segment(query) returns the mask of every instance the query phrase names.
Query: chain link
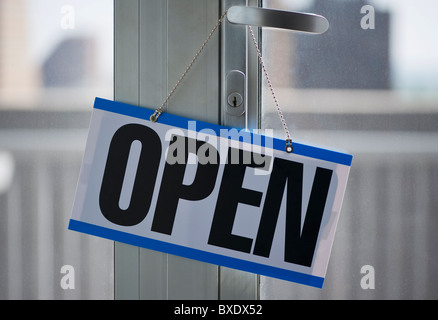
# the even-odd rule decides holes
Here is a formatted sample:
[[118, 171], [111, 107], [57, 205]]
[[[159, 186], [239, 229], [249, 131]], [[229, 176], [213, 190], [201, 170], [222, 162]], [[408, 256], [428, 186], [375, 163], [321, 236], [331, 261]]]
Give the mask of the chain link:
[[273, 87], [266, 67], [260, 50], [255, 37], [253, 30], [251, 26], [248, 26], [249, 31], [254, 45], [256, 49], [259, 61], [260, 64], [264, 73], [266, 80], [274, 101], [278, 114], [286, 134], [287, 138], [287, 140], [291, 140], [290, 135], [290, 133], [285, 120]]
[[172, 96], [186, 75], [192, 67], [213, 35], [218, 28], [221, 24], [227, 13], [227, 11], [225, 11], [219, 19], [218, 21], [207, 37], [203, 44], [201, 46], [188, 66], [175, 85], [168, 95], [159, 108], [156, 109], [153, 115], [151, 115], [150, 119], [152, 122], [156, 122], [163, 111], [163, 107], [167, 104], [169, 100]]

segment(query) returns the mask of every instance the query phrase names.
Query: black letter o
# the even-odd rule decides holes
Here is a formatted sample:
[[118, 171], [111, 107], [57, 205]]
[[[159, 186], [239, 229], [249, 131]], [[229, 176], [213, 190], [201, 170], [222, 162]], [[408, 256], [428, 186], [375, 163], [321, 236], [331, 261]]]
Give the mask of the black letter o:
[[[160, 138], [153, 130], [148, 127], [138, 124], [128, 124], [117, 130], [112, 139], [110, 146], [99, 198], [99, 202], [102, 214], [110, 221], [116, 224], [126, 226], [132, 226], [141, 222], [146, 216], [149, 210], [156, 180], [162, 150]], [[120, 208], [119, 203], [122, 187], [132, 143], [138, 139], [142, 146], [132, 192], [131, 199], [129, 206], [126, 210]]]

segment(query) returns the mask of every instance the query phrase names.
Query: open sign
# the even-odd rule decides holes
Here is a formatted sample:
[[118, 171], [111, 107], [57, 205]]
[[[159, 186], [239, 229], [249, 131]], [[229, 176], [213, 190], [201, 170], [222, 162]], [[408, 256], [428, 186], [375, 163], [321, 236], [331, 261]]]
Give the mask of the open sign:
[[152, 110], [101, 99], [96, 99], [69, 229], [163, 252], [322, 288], [352, 159], [350, 155], [294, 143], [294, 154], [284, 152], [284, 142], [270, 137], [209, 124], [167, 114], [162, 115], [159, 122], [153, 123], [148, 120]]

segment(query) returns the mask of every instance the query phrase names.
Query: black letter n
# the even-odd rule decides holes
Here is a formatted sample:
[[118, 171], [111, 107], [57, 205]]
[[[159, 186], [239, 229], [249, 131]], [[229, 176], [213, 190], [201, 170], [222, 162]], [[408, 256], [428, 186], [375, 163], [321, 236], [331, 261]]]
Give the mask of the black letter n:
[[285, 232], [285, 261], [288, 262], [310, 267], [312, 263], [313, 257], [326, 202], [327, 197], [333, 171], [331, 170], [317, 167], [306, 213], [303, 227], [301, 232], [301, 219], [303, 176], [303, 164], [276, 158], [274, 162], [258, 233], [253, 253], [260, 256], [269, 257], [276, 227], [280, 208], [284, 193], [284, 189], [287, 181], [286, 223]]

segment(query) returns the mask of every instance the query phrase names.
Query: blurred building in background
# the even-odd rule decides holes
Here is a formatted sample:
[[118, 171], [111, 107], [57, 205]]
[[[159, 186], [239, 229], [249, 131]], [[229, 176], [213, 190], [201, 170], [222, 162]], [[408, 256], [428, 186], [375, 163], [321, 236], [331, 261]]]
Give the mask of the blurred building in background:
[[[112, 98], [112, 54], [111, 47], [112, 37], [107, 36], [112, 33], [112, 25], [101, 25], [101, 30], [91, 25], [76, 23], [75, 28], [69, 29], [62, 28], [61, 22], [67, 13], [62, 10], [64, 3], [45, 1], [44, 6], [51, 9], [51, 16], [45, 21], [41, 22], [40, 11], [35, 12], [36, 3], [28, 0], [0, 0], [0, 109], [89, 109], [95, 96]], [[76, 15], [84, 12], [88, 14], [90, 19], [95, 19], [90, 12], [95, 11], [106, 0], [102, 0], [95, 3], [93, 7], [81, 7], [76, 9]], [[43, 33], [50, 31], [51, 39]], [[35, 46], [40, 55], [35, 54]], [[38, 23], [44, 23], [40, 27]], [[102, 14], [109, 10], [105, 9]]]
[[[113, 47], [112, 0], [74, 1], [77, 21], [74, 29], [63, 29], [61, 25], [64, 2], [56, 0], [0, 0], [0, 299], [113, 299], [113, 242], [81, 235], [67, 230], [87, 134], [88, 125], [95, 96], [112, 98]], [[75, 270], [75, 290], [63, 290], [60, 285], [61, 267], [70, 264]]]
[[83, 87], [87, 85], [93, 85], [97, 77], [96, 62], [96, 45], [93, 39], [87, 38], [67, 38], [57, 45], [42, 66], [42, 79], [45, 87]]
[[41, 84], [41, 79], [40, 68], [33, 63], [29, 54], [29, 40], [30, 36], [25, 13], [26, 11], [26, 0], [17, 0], [13, 1], [7, 0], [0, 0], [0, 108], [19, 106], [30, 106], [36, 98]]
[[[361, 8], [370, 2], [364, 0], [356, 1], [322, 0], [316, 0], [305, 11], [324, 15], [330, 23], [330, 29], [322, 37], [299, 34], [292, 35], [297, 41], [296, 48], [298, 54], [294, 63], [295, 67], [291, 72], [297, 88], [327, 88], [350, 89], [370, 89], [387, 90], [391, 88], [390, 65], [390, 16], [389, 12], [374, 10], [376, 29], [363, 29], [360, 25], [360, 21], [366, 15], [361, 13]], [[360, 45], [351, 45], [360, 42]]]

